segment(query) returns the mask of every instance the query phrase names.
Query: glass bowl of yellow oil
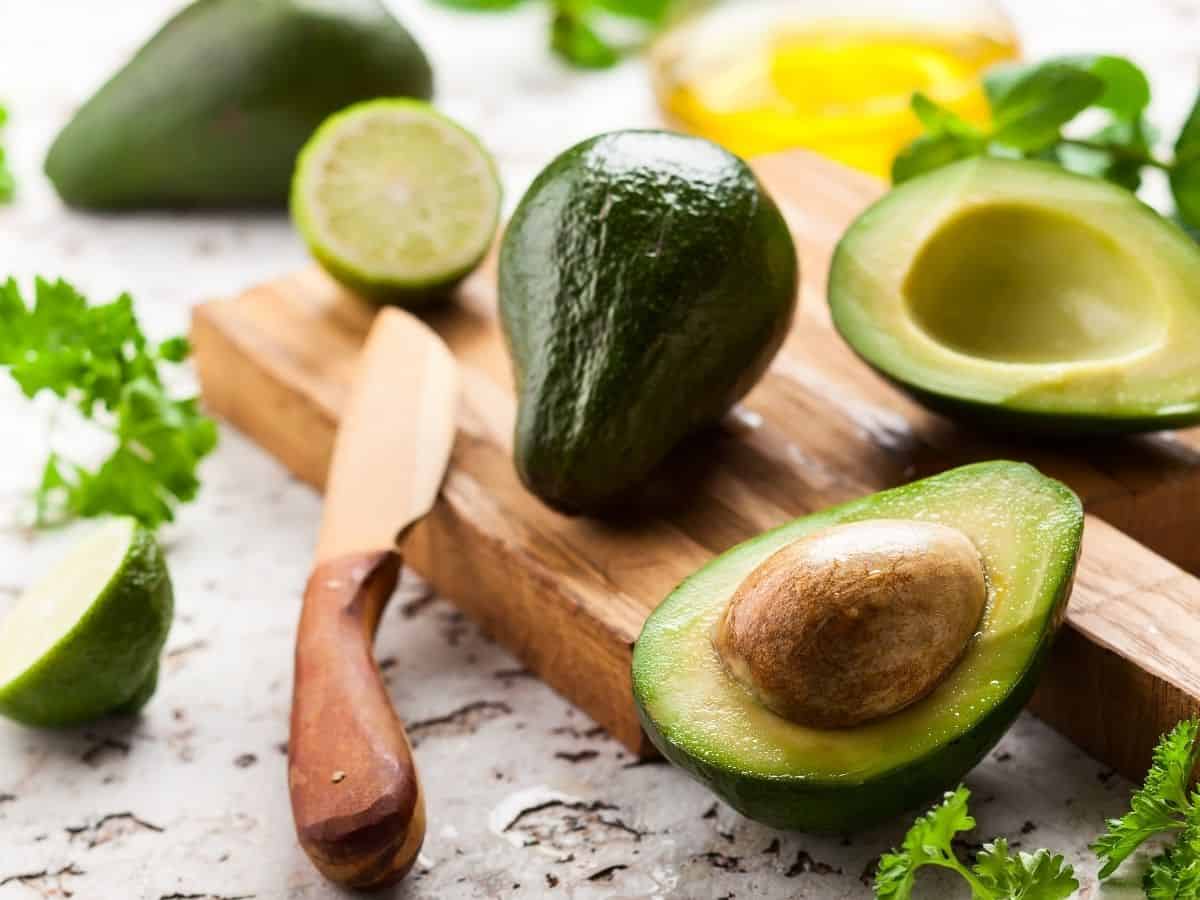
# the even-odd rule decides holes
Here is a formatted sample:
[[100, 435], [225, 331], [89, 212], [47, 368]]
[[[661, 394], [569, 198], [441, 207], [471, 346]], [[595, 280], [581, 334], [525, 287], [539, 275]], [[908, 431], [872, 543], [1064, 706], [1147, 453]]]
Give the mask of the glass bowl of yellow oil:
[[985, 123], [989, 111], [978, 78], [991, 65], [1017, 58], [1019, 49], [1014, 29], [1001, 8], [985, 0], [954, 0], [913, 2], [874, 0], [729, 0], [710, 2], [684, 2], [673, 23], [651, 47], [650, 64], [656, 96], [667, 117], [683, 129], [709, 138], [744, 156], [802, 146], [867, 172], [886, 177], [896, 154], [922, 130], [909, 106], [912, 93], [919, 90], [973, 122]]

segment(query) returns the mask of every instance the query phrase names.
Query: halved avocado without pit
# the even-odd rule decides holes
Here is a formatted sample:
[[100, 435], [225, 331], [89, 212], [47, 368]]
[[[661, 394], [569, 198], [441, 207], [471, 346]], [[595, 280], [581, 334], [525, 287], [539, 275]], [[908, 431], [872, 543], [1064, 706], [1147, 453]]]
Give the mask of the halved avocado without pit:
[[[685, 581], [649, 616], [633, 653], [633, 690], [644, 728], [661, 752], [745, 815], [775, 827], [814, 832], [855, 832], [924, 803], [958, 782], [1002, 737], [1031, 695], [1071, 589], [1083, 527], [1081, 503], [1070, 489], [1023, 463], [1000, 461], [966, 466], [800, 518], [732, 548]], [[718, 647], [731, 603], [789, 547], [829, 545], [829, 536], [848, 535], [850, 523], [896, 524], [905, 522], [960, 535], [977, 550], [987, 590], [981, 617], [957, 659], [931, 690], [896, 711], [845, 727], [806, 726], [774, 711], [738, 677]], [[873, 567], [864, 578], [864, 593], [879, 572]], [[803, 670], [804, 659], [790, 664]]]
[[898, 186], [862, 214], [845, 233], [834, 256], [827, 288], [835, 328], [865, 361], [933, 409], [983, 425], [1062, 435], [1134, 432], [1184, 426], [1200, 420], [1200, 250], [1191, 238], [1122, 188], [1041, 162], [979, 158], [948, 166]]

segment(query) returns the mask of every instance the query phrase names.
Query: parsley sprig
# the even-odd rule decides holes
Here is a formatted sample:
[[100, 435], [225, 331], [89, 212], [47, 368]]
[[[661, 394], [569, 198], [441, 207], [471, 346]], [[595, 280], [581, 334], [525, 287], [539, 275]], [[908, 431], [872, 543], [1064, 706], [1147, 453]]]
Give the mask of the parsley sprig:
[[1197, 739], [1200, 720], [1193, 718], [1182, 722], [1162, 737], [1153, 754], [1151, 766], [1142, 787], [1133, 793], [1128, 814], [1108, 821], [1106, 831], [1091, 847], [1102, 862], [1099, 878], [1107, 878], [1148, 839], [1166, 833], [1178, 834], [1175, 843], [1153, 859], [1142, 883], [1149, 900], [1183, 900], [1200, 897], [1200, 790], [1189, 790], [1190, 777], [1200, 755]]
[[[645, 40], [664, 20], [672, 0], [548, 0], [550, 8], [550, 27], [549, 42], [553, 51], [567, 63], [580, 68], [597, 69], [610, 67], [644, 44]], [[434, 0], [444, 6], [475, 12], [493, 12], [512, 9], [531, 0]]]
[[137, 320], [131, 298], [126, 294], [107, 304], [92, 305], [66, 281], [36, 280], [33, 305], [27, 304], [16, 281], [10, 278], [0, 289], [0, 366], [7, 368], [27, 398], [48, 391], [74, 406], [81, 415], [110, 433], [115, 446], [108, 458], [94, 471], [52, 452], [45, 464], [35, 496], [36, 523], [45, 527], [71, 518], [115, 514], [132, 515], [151, 528], [173, 519], [175, 503], [193, 500], [198, 490], [197, 468], [200, 460], [216, 446], [216, 425], [199, 411], [196, 398], [173, 398], [161, 377], [164, 364], [180, 363], [190, 352], [186, 339], [177, 337], [156, 345], [148, 341]]
[[[7, 163], [5, 149], [0, 145], [0, 204], [11, 202], [15, 194], [15, 179]], [[8, 115], [7, 110], [0, 105], [0, 128], [1, 130], [7, 121]]]
[[[958, 160], [976, 156], [1038, 159], [1052, 162], [1072, 171], [1100, 177], [1136, 192], [1147, 169], [1157, 169], [1167, 173], [1180, 221], [1194, 228], [1200, 227], [1200, 97], [1194, 106], [1174, 144], [1172, 158], [1162, 159], [1152, 151], [1157, 133], [1145, 115], [1152, 95], [1146, 75], [1127, 58], [1109, 55], [1078, 55], [1053, 58], [1039, 63], [1001, 65], [990, 70], [983, 76], [983, 88], [992, 113], [989, 128], [978, 127], [922, 93], [913, 94], [912, 109], [926, 130], [894, 159], [892, 174], [896, 184]], [[1085, 111], [1100, 122], [1082, 134], [1068, 128]]]
[[912, 895], [918, 869], [930, 865], [952, 870], [962, 877], [970, 887], [974, 900], [1059, 900], [1070, 896], [1079, 886], [1072, 869], [1062, 857], [1041, 849], [1032, 854], [1023, 852], [1013, 853], [1005, 839], [999, 838], [984, 845], [970, 868], [957, 858], [952, 843], [958, 834], [974, 829], [976, 822], [968, 812], [969, 791], [961, 785], [956, 791], [946, 794], [943, 802], [918, 819], [906, 835], [900, 849], [884, 854], [877, 869], [875, 881], [875, 896], [884, 900], [908, 900]]

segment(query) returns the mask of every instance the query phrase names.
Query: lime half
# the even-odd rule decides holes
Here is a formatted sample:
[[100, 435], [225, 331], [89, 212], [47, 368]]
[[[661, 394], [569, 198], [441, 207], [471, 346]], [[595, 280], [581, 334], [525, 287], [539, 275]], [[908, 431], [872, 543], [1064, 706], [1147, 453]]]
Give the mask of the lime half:
[[500, 184], [494, 160], [473, 135], [420, 100], [384, 99], [354, 105], [325, 121], [301, 151], [292, 185], [291, 210], [296, 226], [313, 254], [331, 275], [352, 289], [378, 301], [414, 306], [446, 296], [448, 289], [474, 269], [486, 253], [497, 229], [501, 202]]
[[32, 726], [64, 726], [92, 720], [108, 714], [137, 711], [152, 696], [157, 680], [158, 660], [172, 621], [173, 593], [165, 561], [153, 534], [130, 518], [117, 518], [104, 523], [72, 549], [59, 565], [27, 590], [0, 624], [0, 713]]

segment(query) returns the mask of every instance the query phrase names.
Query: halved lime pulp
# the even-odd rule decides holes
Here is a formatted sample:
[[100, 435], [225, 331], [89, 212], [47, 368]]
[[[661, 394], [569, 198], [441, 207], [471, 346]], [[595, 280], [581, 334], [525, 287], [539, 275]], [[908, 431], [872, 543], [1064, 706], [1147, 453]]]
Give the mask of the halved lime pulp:
[[158, 657], [169, 631], [173, 610], [173, 594], [164, 558], [153, 535], [131, 518], [109, 519], [74, 547], [54, 569], [28, 589], [0, 622], [0, 713], [28, 724], [53, 726], [74, 724], [119, 711], [132, 711], [151, 697], [157, 677]]
[[415, 305], [441, 296], [479, 263], [491, 245], [500, 218], [501, 190], [494, 160], [472, 134], [422, 101], [385, 98], [357, 104], [331, 117], [319, 128], [300, 154], [292, 186], [291, 205], [294, 222], [312, 252], [329, 273], [352, 289], [379, 300]]

